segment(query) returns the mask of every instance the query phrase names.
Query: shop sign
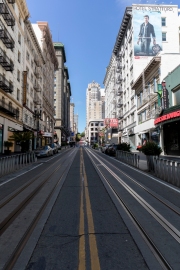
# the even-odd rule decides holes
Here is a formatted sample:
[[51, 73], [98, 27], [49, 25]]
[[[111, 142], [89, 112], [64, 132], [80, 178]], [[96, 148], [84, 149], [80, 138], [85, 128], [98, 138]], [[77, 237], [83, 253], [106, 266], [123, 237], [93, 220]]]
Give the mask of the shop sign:
[[175, 118], [180, 117], [180, 109], [179, 111], [173, 112], [166, 115], [164, 115], [160, 117], [158, 117], [158, 118], [154, 120], [154, 123], [155, 125], [168, 120], [171, 119]]
[[43, 135], [45, 137], [52, 137], [52, 133], [46, 132], [44, 132]]
[[166, 109], [169, 107], [168, 104], [168, 92], [166, 88], [166, 83], [164, 80], [162, 83], [162, 87], [163, 101], [163, 108]]
[[105, 118], [104, 121], [104, 125], [109, 127], [112, 128], [117, 128], [118, 126], [118, 119], [116, 118]]

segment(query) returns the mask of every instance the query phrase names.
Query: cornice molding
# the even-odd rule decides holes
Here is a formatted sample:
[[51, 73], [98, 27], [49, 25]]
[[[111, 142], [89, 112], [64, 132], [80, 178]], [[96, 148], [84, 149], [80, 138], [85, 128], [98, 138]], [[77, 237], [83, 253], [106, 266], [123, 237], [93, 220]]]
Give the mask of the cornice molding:
[[30, 16], [30, 15], [26, 2], [26, 0], [16, 0], [16, 3], [18, 7], [20, 14], [24, 21], [26, 21]]
[[38, 26], [42, 32], [42, 35], [46, 43], [48, 51], [51, 57], [51, 60], [54, 65], [54, 69], [57, 70], [58, 68], [58, 62], [55, 51], [52, 39], [52, 35], [51, 35], [49, 27], [47, 22], [37, 22]]
[[31, 22], [28, 20], [26, 22], [26, 26], [29, 33], [38, 52], [38, 53], [41, 58], [43, 62], [44, 65], [45, 63], [45, 61], [43, 56], [42, 51], [40, 47], [39, 43], [36, 37], [36, 35], [33, 29]]

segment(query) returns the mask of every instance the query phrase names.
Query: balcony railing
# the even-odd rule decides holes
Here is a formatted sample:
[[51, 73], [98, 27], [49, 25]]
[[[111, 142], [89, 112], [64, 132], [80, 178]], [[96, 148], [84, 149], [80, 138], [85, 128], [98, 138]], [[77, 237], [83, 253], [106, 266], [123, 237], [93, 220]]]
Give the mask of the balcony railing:
[[37, 97], [34, 98], [34, 103], [37, 105], [41, 105], [41, 100]]
[[123, 105], [122, 101], [120, 101], [119, 103], [118, 101], [117, 108], [121, 108]]
[[0, 100], [0, 111], [4, 113], [17, 118], [18, 120], [19, 116], [19, 110], [18, 110], [13, 107], [12, 106], [12, 105], [6, 103], [2, 100]]
[[0, 13], [4, 19], [5, 21], [8, 26], [14, 26], [15, 24], [15, 20], [12, 13], [11, 12], [9, 8], [6, 3], [2, 2], [4, 3], [0, 3]]
[[14, 68], [14, 64], [13, 63], [7, 56], [4, 51], [0, 48], [0, 64], [6, 71], [10, 71], [12, 72]]
[[116, 72], [119, 73], [122, 68], [122, 63], [119, 63], [117, 66]]
[[123, 76], [119, 75], [116, 81], [117, 84], [121, 83], [122, 79], [122, 77]]
[[123, 114], [121, 113], [120, 113], [117, 115], [119, 120], [123, 118]]
[[40, 68], [40, 60], [37, 54], [34, 55], [34, 60], [38, 68], [39, 66]]
[[38, 92], [40, 92], [41, 91], [40, 86], [37, 82], [35, 83], [34, 84], [34, 89]]
[[13, 91], [13, 86], [4, 76], [0, 74], [0, 88], [6, 92], [12, 93]]
[[10, 49], [13, 49], [15, 44], [14, 41], [11, 36], [8, 32], [6, 28], [3, 24], [1, 20], [0, 21], [0, 38], [6, 47]]
[[37, 67], [34, 68], [34, 73], [37, 78], [39, 78], [40, 75], [39, 68]]

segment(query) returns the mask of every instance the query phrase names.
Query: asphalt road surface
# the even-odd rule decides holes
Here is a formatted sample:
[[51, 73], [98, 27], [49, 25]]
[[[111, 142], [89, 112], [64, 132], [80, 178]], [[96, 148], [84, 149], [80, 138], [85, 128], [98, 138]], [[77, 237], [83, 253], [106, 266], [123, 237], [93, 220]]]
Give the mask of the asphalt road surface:
[[0, 257], [0, 269], [57, 270], [88, 270], [151, 269], [180, 269], [180, 190], [152, 176], [147, 174], [102, 153], [86, 147], [79, 147], [65, 150], [51, 158], [38, 159], [38, 162], [31, 167], [0, 179], [1, 230], [0, 239], [0, 246], [2, 251]]

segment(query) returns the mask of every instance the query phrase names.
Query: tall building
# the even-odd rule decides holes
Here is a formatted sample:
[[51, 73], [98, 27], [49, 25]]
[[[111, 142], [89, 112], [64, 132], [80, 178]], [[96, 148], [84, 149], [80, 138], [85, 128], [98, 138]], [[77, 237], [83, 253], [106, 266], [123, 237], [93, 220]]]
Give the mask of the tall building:
[[105, 100], [104, 93], [104, 89], [101, 89], [99, 84], [93, 81], [92, 83], [88, 84], [88, 87], [86, 91], [86, 130], [85, 128], [86, 133], [85, 136], [89, 143], [93, 143], [98, 142], [98, 136], [104, 125], [104, 108], [105, 110], [104, 104]]
[[71, 86], [69, 80], [69, 76], [68, 69], [65, 65], [66, 59], [65, 49], [63, 44], [60, 42], [55, 42], [54, 45], [55, 52], [58, 60], [58, 68], [54, 74], [54, 102], [55, 118], [56, 122], [55, 124], [55, 128], [57, 135], [58, 140], [61, 144], [61, 142], [66, 143], [70, 138], [70, 104], [71, 90]]
[[78, 114], [74, 114], [74, 124], [75, 136], [78, 132], [78, 123], [79, 115]]
[[[159, 67], [159, 74], [162, 70], [161, 79], [166, 74], [171, 71], [171, 68], [179, 61], [178, 57], [180, 45], [179, 42], [179, 25], [178, 6], [172, 5], [144, 5], [138, 4], [126, 8], [115, 43], [114, 47], [104, 80], [105, 90], [105, 117], [114, 118], [114, 114], [118, 120], [118, 130], [117, 135], [119, 139], [119, 143], [123, 141], [131, 144], [132, 148], [136, 148], [137, 140], [137, 129], [134, 128], [137, 126], [137, 98], [134, 91], [133, 84], [155, 56], [166, 54], [162, 63], [164, 65], [163, 69]], [[171, 60], [172, 54], [176, 54], [176, 59], [173, 65]], [[143, 83], [143, 87], [147, 87], [148, 83], [154, 84], [147, 81]]]
[[75, 105], [74, 103], [70, 103], [70, 141], [75, 141], [75, 133], [76, 135], [75, 131], [77, 130], [75, 130], [74, 115], [74, 109]]
[[[40, 45], [44, 60], [44, 64], [42, 68], [42, 74], [43, 78], [41, 82], [43, 87], [43, 93], [41, 102], [40, 100], [40, 95], [36, 92], [34, 95], [37, 101], [36, 105], [42, 106], [41, 111], [41, 122], [42, 130], [39, 130], [39, 137], [41, 137], [42, 145], [44, 145], [54, 141], [54, 128], [55, 124], [54, 111], [54, 73], [58, 67], [58, 61], [55, 52], [53, 44], [52, 37], [49, 26], [47, 22], [37, 22], [36, 24], [32, 24], [33, 29], [36, 35], [38, 41]], [[38, 64], [39, 59], [38, 55], [35, 55], [35, 60]], [[40, 106], [39, 109], [40, 111]]]
[[[28, 9], [25, 0], [23, 1], [5, 1], [1, 2], [1, 7], [0, 26], [1, 30], [0, 41], [0, 153], [3, 153], [4, 149], [3, 145], [3, 141], [7, 141], [14, 131], [23, 131], [23, 119], [22, 115], [23, 111], [22, 101], [23, 65], [23, 58], [24, 36], [24, 27], [26, 19], [29, 15]], [[12, 150], [16, 150], [16, 145], [14, 144]]]

